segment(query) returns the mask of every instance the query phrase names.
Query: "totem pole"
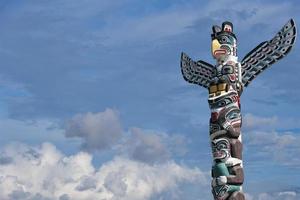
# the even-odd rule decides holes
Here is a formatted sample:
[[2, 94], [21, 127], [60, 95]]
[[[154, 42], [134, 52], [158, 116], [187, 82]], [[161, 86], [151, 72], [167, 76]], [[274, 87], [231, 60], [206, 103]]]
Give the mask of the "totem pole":
[[244, 179], [242, 155], [242, 142], [241, 127], [242, 123], [240, 97], [244, 88], [248, 86], [254, 78], [277, 61], [289, 53], [295, 42], [296, 36], [296, 28], [294, 20], [290, 19], [276, 35], [273, 39], [261, 43], [244, 57], [240, 63], [237, 56], [237, 40], [233, 30], [233, 25], [229, 22], [224, 22], [221, 27], [215, 25], [212, 28], [211, 40], [212, 38], [211, 49], [213, 58], [216, 59], [216, 65], [214, 66], [201, 60], [195, 62], [186, 54], [182, 52], [181, 59], [181, 70], [184, 78], [187, 82], [200, 85], [208, 89], [209, 93], [208, 101], [211, 112], [210, 124], [209, 129], [213, 160], [213, 164], [211, 172], [212, 178], [211, 188], [215, 200], [244, 200], [245, 198], [242, 190], [242, 186]]

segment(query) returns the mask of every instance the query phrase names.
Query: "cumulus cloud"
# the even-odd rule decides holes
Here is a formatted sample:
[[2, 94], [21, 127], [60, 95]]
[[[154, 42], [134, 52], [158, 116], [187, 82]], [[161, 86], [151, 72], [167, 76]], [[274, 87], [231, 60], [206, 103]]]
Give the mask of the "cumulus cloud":
[[273, 131], [272, 132], [260, 131], [252, 131], [245, 134], [244, 133], [246, 145], [250, 148], [260, 149], [255, 155], [259, 156], [270, 157], [275, 161], [276, 161], [280, 164], [287, 165], [299, 165], [300, 161], [299, 157], [300, 149], [299, 142], [300, 144], [300, 137], [297, 135], [290, 132], [281, 133]]
[[263, 193], [259, 194], [257, 199], [260, 200], [295, 200], [299, 199], [299, 195], [297, 195], [297, 193], [293, 191], [283, 191], [285, 192], [271, 193]]
[[293, 145], [293, 144], [296, 145], [295, 141], [296, 142], [298, 142], [299, 138], [297, 136], [293, 135], [290, 133], [279, 134], [279, 133], [274, 131], [272, 132], [254, 131], [255, 132], [251, 132], [246, 136], [250, 145], [274, 145], [278, 147], [278, 148], [282, 148]]
[[276, 116], [270, 117], [262, 117], [258, 116], [248, 113], [243, 117], [243, 128], [247, 129], [253, 129], [265, 127], [269, 127], [268, 128], [273, 126], [278, 122], [278, 118]]
[[244, 141], [249, 152], [253, 151], [257, 152], [255, 154], [251, 154], [253, 161], [258, 160], [265, 158], [271, 159], [281, 165], [299, 165], [300, 161], [299, 157], [300, 149], [299, 145], [300, 139], [296, 132], [290, 131], [278, 131], [279, 129], [284, 130], [292, 130], [297, 127], [297, 123], [298, 119], [288, 118], [280, 119], [276, 116], [268, 117], [262, 117], [247, 113], [243, 119], [243, 128], [245, 132], [244, 134]]
[[136, 160], [137, 160], [149, 163], [161, 162], [166, 160], [170, 158], [170, 152], [167, 148], [166, 144], [164, 143], [163, 139], [160, 135], [153, 133], [145, 133], [145, 131], [139, 128], [132, 128], [130, 131], [131, 135], [127, 142], [126, 142], [124, 147], [128, 152], [130, 157]]
[[129, 136], [124, 137], [124, 142], [120, 146], [120, 151], [125, 155], [132, 159], [150, 164], [166, 162], [170, 160], [175, 156], [182, 156], [186, 154], [188, 150], [187, 149], [187, 144], [189, 141], [182, 135], [176, 135], [178, 134], [171, 135], [164, 132], [157, 131], [151, 130], [146, 130], [134, 127], [129, 129]]
[[[265, 158], [271, 159], [281, 165], [291, 165], [296, 166], [300, 164], [299, 154], [300, 152], [300, 138], [297, 132], [298, 128], [298, 124], [299, 119], [295, 118], [284, 118], [282, 119], [275, 116], [269, 117], [262, 117], [247, 113], [243, 119], [243, 128], [245, 133], [243, 134], [246, 147], [249, 151], [249, 152], [253, 151], [257, 152], [255, 154], [251, 154], [253, 161], [258, 160]], [[293, 130], [291, 131], [284, 131], [286, 130]]]
[[81, 138], [83, 140], [82, 147], [86, 150], [90, 151], [107, 149], [118, 142], [122, 135], [122, 130], [118, 112], [115, 110], [109, 108], [102, 112], [95, 113], [77, 114], [71, 119], [66, 122], [65, 131], [65, 136], [70, 138], [73, 137]]
[[197, 183], [200, 187], [207, 184], [206, 176], [197, 169], [189, 169], [185, 167], [180, 166], [173, 162], [166, 163], [157, 165], [150, 165], [134, 161], [122, 160], [124, 159], [120, 158], [111, 163], [111, 165], [104, 166], [102, 169], [104, 170], [109, 169], [113, 166], [113, 170], [110, 170], [109, 176], [107, 176], [104, 184], [109, 191], [115, 194], [115, 199], [149, 199], [152, 195], [156, 195], [168, 191], [175, 191], [180, 190], [179, 185], [180, 182]]
[[151, 165], [121, 157], [117, 157], [103, 164], [99, 169], [95, 169], [92, 163], [92, 157], [89, 153], [81, 152], [73, 155], [67, 156], [58, 151], [55, 146], [49, 143], [45, 143], [38, 147], [33, 147], [22, 144], [12, 144], [7, 146], [1, 150], [1, 154], [11, 158], [12, 162], [0, 166], [1, 175], [0, 178], [0, 199], [5, 200], [15, 200], [19, 199], [26, 200], [81, 200], [94, 199], [117, 200], [145, 200], [150, 199], [154, 196], [158, 196], [166, 192], [170, 193], [180, 191], [180, 186], [187, 184], [197, 184], [197, 187], [208, 186], [206, 175], [196, 168], [194, 169], [179, 165], [171, 161], [163, 164]]
[[[97, 150], [108, 150], [106, 149], [120, 150], [114, 152], [135, 160], [151, 164], [165, 162], [169, 160], [174, 156], [183, 156], [188, 151], [187, 146], [188, 141], [185, 136], [176, 134], [168, 134], [164, 132], [151, 130], [145, 130], [137, 127], [129, 128], [127, 133], [122, 130], [120, 121], [118, 111], [108, 108], [104, 112], [94, 113], [77, 114], [71, 119], [67, 121], [65, 128], [65, 135], [67, 138], [74, 137], [81, 139], [82, 143], [82, 148], [91, 152]], [[2, 162], [6, 162], [6, 158], [3, 158]]]
[[243, 125], [242, 127], [245, 132], [252, 131], [262, 130], [266, 131], [275, 130], [288, 130], [286, 131], [293, 130], [298, 130], [300, 126], [300, 119], [296, 117], [276, 116], [266, 116], [264, 117], [256, 115], [250, 113], [246, 113], [243, 117]]

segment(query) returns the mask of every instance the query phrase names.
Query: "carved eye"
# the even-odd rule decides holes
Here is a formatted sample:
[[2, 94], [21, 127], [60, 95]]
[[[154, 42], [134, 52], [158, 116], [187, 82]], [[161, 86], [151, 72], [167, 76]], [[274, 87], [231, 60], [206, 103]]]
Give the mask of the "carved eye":
[[226, 102], [224, 101], [222, 101], [219, 103], [219, 107], [222, 107], [226, 105]]
[[226, 102], [226, 106], [227, 105], [231, 103], [231, 100], [227, 98], [223, 100]]
[[222, 38], [221, 36], [221, 41], [222, 43], [226, 43], [227, 41], [227, 37], [223, 36]]
[[218, 150], [227, 149], [228, 145], [228, 141], [222, 140], [223, 141], [219, 141], [217, 144], [217, 148]]
[[235, 112], [233, 112], [229, 114], [228, 116], [229, 120], [230, 118], [231, 120], [239, 117], [239, 114]]
[[222, 73], [225, 74], [230, 74], [234, 73], [234, 71], [233, 66], [229, 65], [225, 65], [222, 70]]
[[224, 144], [220, 144], [218, 147], [219, 150], [227, 148], [226, 147], [226, 145]]

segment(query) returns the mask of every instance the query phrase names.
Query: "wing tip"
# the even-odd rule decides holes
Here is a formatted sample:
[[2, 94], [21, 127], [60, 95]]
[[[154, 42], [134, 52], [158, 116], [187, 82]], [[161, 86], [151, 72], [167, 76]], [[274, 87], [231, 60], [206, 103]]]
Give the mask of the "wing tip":
[[297, 28], [295, 20], [292, 18], [290, 18], [288, 22], [285, 24], [291, 24], [291, 25], [293, 28], [295, 32], [295, 37], [297, 34]]
[[295, 33], [297, 33], [297, 28], [295, 20], [293, 18], [289, 18], [291, 19], [286, 23], [291, 23], [292, 27], [294, 27]]
[[292, 30], [293, 28], [293, 38], [290, 46], [286, 52], [286, 54], [289, 53], [294, 46], [296, 42], [297, 36], [297, 29], [295, 20], [292, 18], [291, 17], [287, 23], [288, 25], [290, 22], [291, 26]]
[[181, 59], [185, 53], [183, 52], [181, 52]]
[[290, 20], [294, 29], [295, 35], [293, 44], [294, 42], [295, 44], [297, 37], [297, 28], [296, 23], [292, 17]]
[[181, 52], [180, 61], [180, 67], [183, 68], [183, 65], [184, 59], [186, 56], [184, 55], [187, 55], [183, 52]]
[[291, 23], [294, 27], [295, 25], [296, 24], [294, 19], [292, 18], [290, 18], [288, 22], [289, 23]]

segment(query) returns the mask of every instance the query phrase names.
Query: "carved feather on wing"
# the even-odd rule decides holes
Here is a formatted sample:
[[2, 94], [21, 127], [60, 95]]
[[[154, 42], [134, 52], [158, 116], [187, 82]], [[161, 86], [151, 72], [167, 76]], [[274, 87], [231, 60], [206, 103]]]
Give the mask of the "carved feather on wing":
[[181, 71], [184, 78], [184, 79], [190, 83], [197, 84], [206, 88], [208, 88], [211, 81], [212, 76], [214, 69], [214, 67], [210, 64], [200, 60], [196, 62], [191, 59], [187, 54], [183, 53], [181, 55]]
[[288, 54], [295, 43], [296, 37], [296, 28], [294, 20], [290, 19], [275, 36], [274, 38], [269, 41], [266, 41], [261, 43], [244, 57], [241, 63], [242, 69], [242, 82], [245, 87], [258, 75], [263, 71], [268, 68], [273, 64]]

